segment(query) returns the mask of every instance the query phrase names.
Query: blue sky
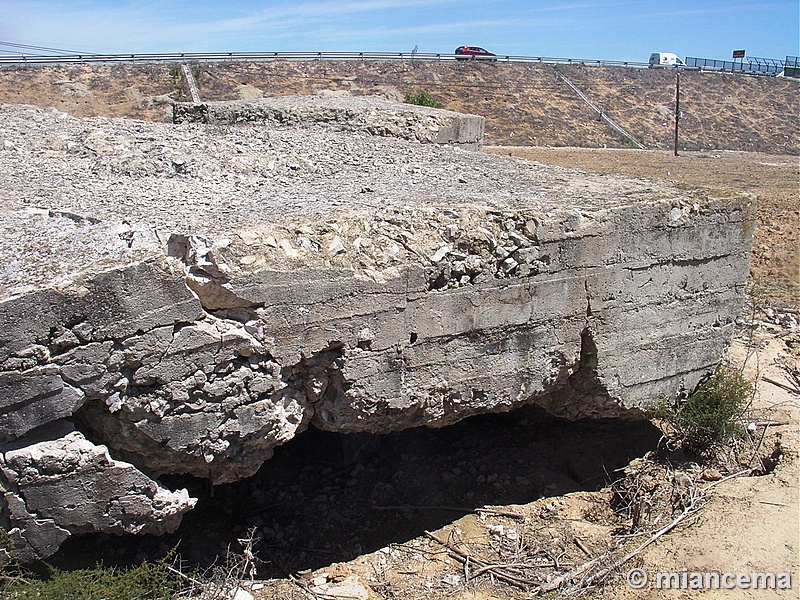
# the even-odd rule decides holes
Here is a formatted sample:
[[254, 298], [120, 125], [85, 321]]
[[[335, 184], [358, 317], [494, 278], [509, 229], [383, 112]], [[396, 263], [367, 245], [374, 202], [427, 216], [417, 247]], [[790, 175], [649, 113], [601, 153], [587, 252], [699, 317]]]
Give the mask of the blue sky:
[[[297, 0], [0, 0], [0, 41], [96, 53], [279, 51], [360, 51], [409, 52], [417, 45], [420, 52], [451, 53], [460, 44], [481, 45], [499, 54], [637, 61], [646, 61], [651, 51], [670, 51], [682, 56], [729, 59], [733, 49], [746, 49], [748, 56], [777, 58], [800, 54], [800, 2], [796, 0], [659, 0], [584, 2], [577, 0]], [[0, 45], [0, 51], [8, 53], [12, 48]]]

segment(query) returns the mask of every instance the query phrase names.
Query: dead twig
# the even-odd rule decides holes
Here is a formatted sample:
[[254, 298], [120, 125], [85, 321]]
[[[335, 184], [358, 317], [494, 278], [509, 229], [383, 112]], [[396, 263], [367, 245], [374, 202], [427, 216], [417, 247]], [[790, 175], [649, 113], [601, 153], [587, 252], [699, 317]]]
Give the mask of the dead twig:
[[595, 566], [612, 555], [612, 551], [608, 551], [569, 571], [554, 579], [545, 585], [539, 586], [532, 591], [533, 596], [539, 595], [559, 589], [566, 583], [586, 573]]
[[165, 565], [166, 569], [180, 578], [186, 581], [191, 583], [200, 589], [204, 589], [207, 585], [208, 582], [202, 582], [185, 574], [178, 569], [173, 568], [169, 565]]
[[444, 505], [415, 505], [404, 504], [400, 505], [375, 505], [371, 506], [371, 510], [382, 511], [434, 511], [436, 510], [479, 514], [504, 517], [520, 520], [525, 520], [525, 515], [515, 511], [488, 507], [478, 508], [474, 508]]
[[0, 575], [0, 581], [7, 582], [13, 584], [20, 584], [28, 586], [32, 585], [30, 581], [24, 578], [17, 576], [4, 575]]
[[[602, 560], [611, 558], [612, 552], [605, 553], [564, 574], [545, 585], [532, 590], [533, 595], [539, 595], [561, 589], [562, 593], [567, 594], [573, 593], [579, 589], [585, 589], [596, 585], [633, 558], [637, 556], [658, 539], [672, 531], [679, 525], [692, 518], [696, 517], [698, 512], [704, 507], [708, 491], [723, 482], [741, 476], [752, 473], [752, 469], [746, 469], [710, 483], [692, 495], [680, 514], [666, 525], [657, 531], [633, 550], [620, 558], [612, 560], [610, 564], [593, 574], [590, 570]], [[562, 589], [567, 582], [581, 580], [570, 588]]]
[[796, 387], [788, 385], [766, 376], [762, 376], [762, 380], [796, 395], [800, 395], [800, 390]]
[[753, 468], [754, 461], [758, 458], [759, 463], [761, 463], [762, 469], [764, 466], [762, 457], [760, 455], [760, 450], [766, 437], [768, 427], [764, 427], [762, 430], [761, 435], [757, 443], [754, 445], [752, 455], [749, 461], [748, 460], [748, 465]]
[[319, 600], [321, 597], [310, 590], [310, 585], [304, 581], [300, 578], [294, 575], [289, 575], [289, 581], [299, 588], [301, 591], [313, 600]]
[[468, 513], [475, 512], [475, 509], [466, 507], [450, 506], [418, 505], [404, 505], [372, 505], [370, 509], [378, 511], [413, 511], [417, 510], [426, 511], [433, 511], [437, 510]]
[[[424, 531], [425, 536], [448, 549], [450, 556], [463, 564], [468, 561], [477, 566], [481, 574], [486, 573], [510, 585], [526, 591], [530, 589], [536, 582], [531, 580], [519, 577], [511, 574], [503, 570], [503, 565], [494, 565], [482, 560], [471, 556], [449, 543], [438, 538], [432, 533], [428, 531]], [[472, 579], [477, 576], [473, 572]]]
[[[294, 575], [290, 575], [289, 579], [293, 583], [305, 593], [315, 600], [357, 600], [357, 596], [344, 595], [333, 593], [320, 592], [313, 589], [311, 584]], [[374, 587], [381, 587], [388, 584], [376, 583]]]
[[423, 549], [425, 548], [419, 548], [413, 545], [399, 543], [395, 543], [390, 545], [390, 549], [396, 549], [404, 552], [411, 553], [417, 553], [434, 556], [441, 554], [441, 550], [434, 551]]
[[753, 469], [749, 467], [748, 469], [744, 469], [738, 472], [724, 477], [720, 479], [710, 483], [702, 488], [700, 493], [704, 496], [707, 491], [712, 488], [726, 481], [743, 476], [747, 476], [753, 473]]
[[592, 554], [589, 550], [581, 540], [575, 537], [574, 541], [575, 543], [581, 551], [589, 557], [592, 557]]
[[566, 594], [571, 593], [576, 588], [584, 588], [594, 586], [620, 567], [639, 554], [655, 541], [675, 528], [685, 519], [701, 507], [692, 502], [680, 515], [641, 544], [636, 549], [620, 558], [615, 560], [594, 574], [590, 574], [591, 569], [603, 559], [611, 558], [610, 553], [599, 556], [576, 568], [563, 574], [549, 583], [534, 590], [534, 596], [557, 590], [571, 581], [580, 580], [580, 582], [572, 587], [561, 591]]
[[473, 511], [478, 514], [483, 515], [499, 516], [506, 517], [518, 520], [524, 520], [525, 516], [522, 514], [515, 511], [503, 509], [499, 509], [487, 507], [482, 508], [478, 508]]

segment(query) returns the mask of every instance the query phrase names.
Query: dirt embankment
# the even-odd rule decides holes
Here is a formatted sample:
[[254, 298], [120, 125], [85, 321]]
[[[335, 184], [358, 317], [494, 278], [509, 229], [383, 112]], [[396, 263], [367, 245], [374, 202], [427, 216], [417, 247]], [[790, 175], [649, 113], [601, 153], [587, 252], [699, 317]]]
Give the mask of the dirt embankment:
[[[486, 116], [486, 144], [495, 145], [623, 147], [628, 143], [612, 131], [557, 74], [567, 77], [601, 109], [648, 148], [672, 148], [673, 139], [676, 72], [658, 70], [510, 63], [399, 62], [381, 61], [313, 61], [295, 62], [282, 61], [207, 63], [193, 65], [203, 100], [210, 101], [331, 92], [381, 96], [401, 101], [406, 93], [426, 90], [447, 109]], [[680, 148], [688, 150], [721, 149], [800, 154], [798, 83], [791, 80], [687, 71], [681, 73], [681, 114]], [[175, 64], [119, 65], [7, 68], [0, 70], [0, 102], [51, 106], [78, 116], [123, 116], [156, 121], [171, 119], [171, 101], [187, 97], [181, 70]]]

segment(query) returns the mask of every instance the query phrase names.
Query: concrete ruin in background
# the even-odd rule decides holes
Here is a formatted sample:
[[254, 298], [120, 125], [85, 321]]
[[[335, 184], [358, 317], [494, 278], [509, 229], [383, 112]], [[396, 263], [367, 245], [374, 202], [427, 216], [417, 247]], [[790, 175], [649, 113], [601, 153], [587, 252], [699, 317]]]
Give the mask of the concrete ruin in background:
[[275, 126], [311, 126], [320, 124], [338, 131], [364, 132], [376, 136], [388, 136], [428, 143], [453, 145], [469, 150], [481, 150], [485, 125], [484, 117], [408, 104], [400, 104], [379, 98], [340, 96], [330, 96], [282, 97], [269, 97], [250, 102], [240, 101], [196, 103], [178, 103], [173, 105], [173, 119], [174, 123], [196, 122], [221, 125], [264, 124]]
[[364, 130], [342, 131], [339, 123], [216, 126], [186, 123], [178, 126], [96, 118], [82, 119], [30, 107], [0, 106], [0, 257], [0, 483], [3, 489], [3, 524], [23, 561], [48, 556], [70, 535], [94, 531], [124, 533], [172, 531], [195, 502], [184, 490], [170, 491], [157, 482], [162, 474], [185, 473], [221, 484], [252, 475], [274, 450], [310, 426], [337, 432], [386, 432], [423, 425], [441, 427], [474, 415], [536, 404], [565, 417], [641, 416], [641, 409], [661, 397], [671, 399], [692, 389], [720, 360], [743, 300], [755, 214], [752, 198], [680, 189], [661, 183], [589, 174], [393, 137], [377, 137]]

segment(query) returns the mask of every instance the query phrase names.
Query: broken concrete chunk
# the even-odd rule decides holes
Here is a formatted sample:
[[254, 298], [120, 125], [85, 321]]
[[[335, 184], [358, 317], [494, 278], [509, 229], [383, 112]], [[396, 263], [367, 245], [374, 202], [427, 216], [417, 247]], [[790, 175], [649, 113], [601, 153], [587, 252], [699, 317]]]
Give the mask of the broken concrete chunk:
[[56, 438], [38, 441], [26, 446], [18, 440], [14, 447], [0, 448], [0, 481], [3, 487], [10, 525], [9, 534], [15, 543], [15, 552], [24, 562], [50, 556], [70, 534], [103, 531], [115, 533], [163, 533], [176, 529], [183, 515], [197, 503], [186, 490], [170, 491], [162, 487], [129, 464], [112, 459], [106, 447], [93, 445], [75, 430]]
[[[212, 102], [201, 104], [173, 104], [173, 119], [174, 123], [199, 122], [214, 124], [270, 124], [312, 126], [321, 123], [336, 130], [365, 132], [371, 135], [396, 137], [431, 144], [449, 144], [472, 150], [481, 150], [485, 124], [484, 117], [367, 97], [344, 97], [296, 96], [262, 98], [255, 101]], [[314, 164], [305, 157], [295, 159], [295, 169], [301, 168], [298, 164]]]
[[19, 371], [0, 371], [0, 443], [13, 440], [36, 428], [58, 419], [71, 416], [84, 403], [85, 395], [83, 391], [65, 383], [58, 368], [54, 366], [45, 366]]
[[328, 254], [332, 257], [347, 251], [343, 244], [341, 239], [338, 235], [333, 237], [328, 246]]
[[448, 245], [444, 245], [439, 248], [436, 251], [431, 257], [431, 261], [434, 263], [438, 263], [442, 261], [442, 260], [447, 254], [451, 252], [452, 248]]

